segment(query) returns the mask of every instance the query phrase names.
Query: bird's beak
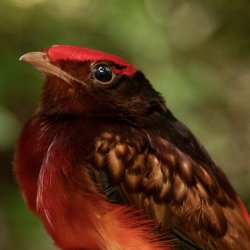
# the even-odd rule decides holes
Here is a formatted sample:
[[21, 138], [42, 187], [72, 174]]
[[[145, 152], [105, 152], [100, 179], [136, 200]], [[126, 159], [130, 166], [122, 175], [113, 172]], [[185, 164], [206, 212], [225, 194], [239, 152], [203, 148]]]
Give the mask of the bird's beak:
[[46, 74], [52, 74], [58, 76], [60, 75], [58, 73], [62, 70], [56, 66], [52, 64], [50, 59], [47, 55], [46, 53], [40, 52], [29, 52], [20, 57], [19, 61], [24, 61], [30, 64], [35, 68], [41, 72], [45, 73]]
[[45, 73], [46, 74], [54, 75], [58, 77], [66, 82], [70, 84], [72, 84], [73, 81], [79, 82], [83, 83], [82, 82], [69, 74], [61, 69], [61, 68], [57, 66], [52, 63], [50, 58], [46, 53], [42, 52], [29, 52], [20, 57], [19, 61], [24, 61], [30, 64], [35, 68], [41, 72]]

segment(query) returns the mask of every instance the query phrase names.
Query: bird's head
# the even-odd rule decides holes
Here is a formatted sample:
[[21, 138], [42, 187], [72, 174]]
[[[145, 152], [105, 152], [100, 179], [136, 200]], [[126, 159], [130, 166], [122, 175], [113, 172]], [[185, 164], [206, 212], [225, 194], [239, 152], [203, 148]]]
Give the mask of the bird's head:
[[144, 117], [144, 119], [155, 113], [164, 112], [166, 108], [163, 100], [159, 93], [154, 90], [149, 82], [140, 71], [124, 60], [114, 55], [99, 51], [75, 46], [55, 45], [42, 52], [31, 52], [22, 56], [20, 60], [28, 62], [41, 72], [45, 73], [46, 79], [43, 89], [42, 99], [38, 111], [47, 114], [64, 114], [94, 116], [108, 116], [119, 119], [123, 119], [135, 124]]

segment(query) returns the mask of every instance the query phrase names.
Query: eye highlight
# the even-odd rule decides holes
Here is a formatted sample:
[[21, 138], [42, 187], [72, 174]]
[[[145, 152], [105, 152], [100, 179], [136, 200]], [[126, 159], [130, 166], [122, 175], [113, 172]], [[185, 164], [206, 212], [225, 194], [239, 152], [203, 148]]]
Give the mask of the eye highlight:
[[113, 78], [113, 71], [111, 67], [111, 66], [101, 63], [103, 64], [98, 64], [94, 65], [91, 71], [92, 71], [92, 77], [96, 80], [101, 83], [109, 83]]

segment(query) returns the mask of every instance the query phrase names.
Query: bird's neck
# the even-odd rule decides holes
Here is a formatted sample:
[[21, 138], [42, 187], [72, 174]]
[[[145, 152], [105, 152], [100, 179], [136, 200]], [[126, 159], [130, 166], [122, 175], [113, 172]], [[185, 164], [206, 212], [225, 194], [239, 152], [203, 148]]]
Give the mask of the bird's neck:
[[52, 115], [55, 114], [67, 114], [78, 115], [84, 113], [84, 106], [80, 103], [79, 98], [80, 92], [76, 85], [74, 87], [63, 81], [57, 78], [53, 77], [47, 77], [43, 87], [41, 98], [37, 111], [42, 114]]

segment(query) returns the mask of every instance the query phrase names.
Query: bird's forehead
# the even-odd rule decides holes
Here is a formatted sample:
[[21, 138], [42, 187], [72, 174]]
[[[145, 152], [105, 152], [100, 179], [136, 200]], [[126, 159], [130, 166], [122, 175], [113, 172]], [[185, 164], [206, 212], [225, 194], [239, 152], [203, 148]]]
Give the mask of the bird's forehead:
[[64, 45], [55, 45], [51, 47], [46, 51], [48, 55], [52, 60], [53, 62], [62, 61], [60, 60], [69, 61], [80, 61], [78, 62], [92, 61], [96, 62], [97, 61], [108, 61], [113, 63], [120, 67], [120, 72], [129, 76], [133, 75], [136, 71], [136, 68], [134, 67], [123, 59], [117, 56], [97, 50], [86, 48], [74, 46]]

